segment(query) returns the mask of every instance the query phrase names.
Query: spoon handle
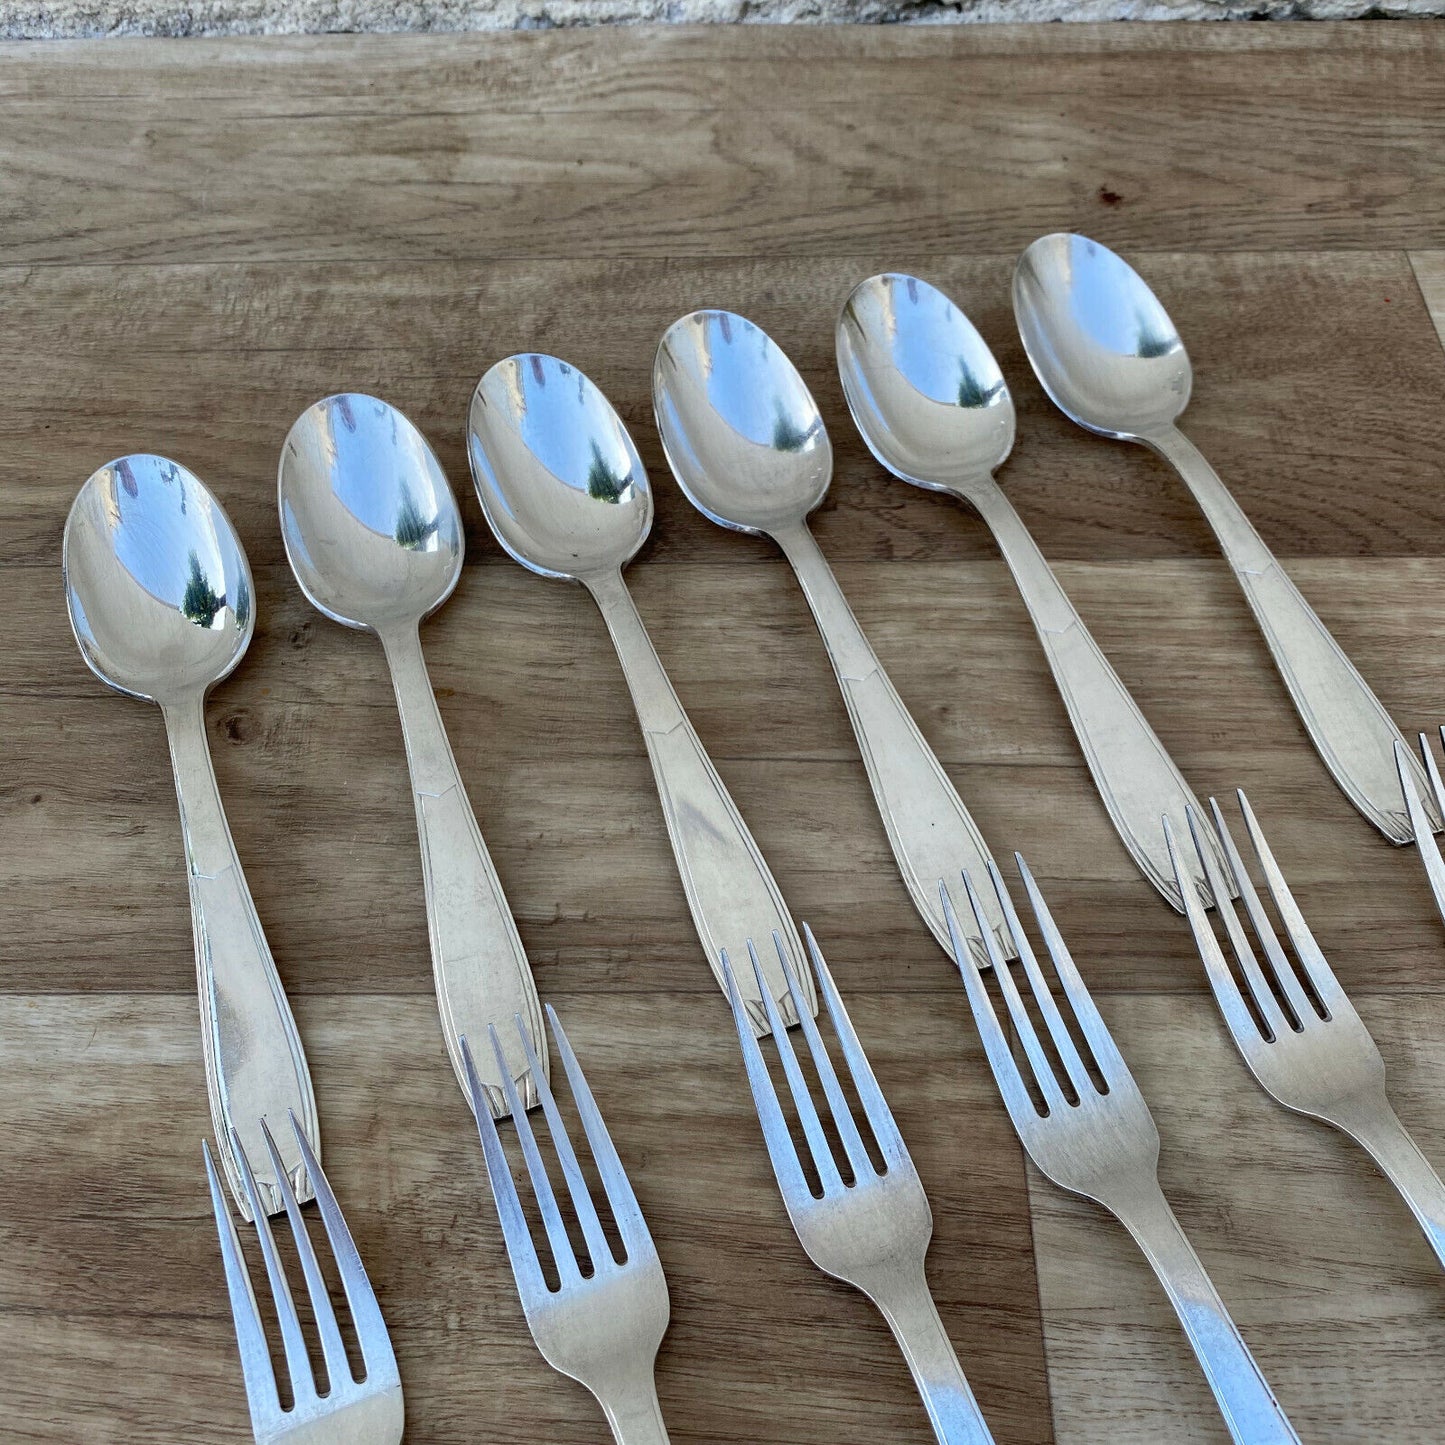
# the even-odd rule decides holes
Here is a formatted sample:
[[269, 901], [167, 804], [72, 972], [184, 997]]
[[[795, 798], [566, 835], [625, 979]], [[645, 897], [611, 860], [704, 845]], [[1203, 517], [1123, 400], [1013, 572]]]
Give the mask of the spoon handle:
[[312, 1085], [297, 1029], [237, 855], [217, 786], [205, 731], [203, 695], [198, 694], [164, 708], [187, 860], [206, 1078], [215, 1140], [233, 1196], [246, 1220], [252, 1217], [231, 1137], [234, 1128], [254, 1169], [259, 1195], [268, 1214], [283, 1208], [260, 1123], [264, 1117], [270, 1125], [284, 1166], [302, 1202], [314, 1196], [292, 1130], [283, 1125], [291, 1112], [319, 1155], [318, 1123]]
[[769, 987], [786, 1022], [797, 1022], [787, 981], [778, 959], [775, 936], [786, 950], [811, 1014], [816, 1012], [816, 997], [801, 941], [770, 870], [690, 722], [657, 655], [619, 571], [585, 578], [585, 583], [601, 611], [618, 654], [642, 728], [672, 846], [694, 924], [719, 987], [726, 991], [719, 957], [726, 950], [752, 1024], [760, 1036], [768, 1032], [766, 1015], [748, 958], [748, 943], [753, 943]]
[[535, 984], [517, 929], [461, 780], [437, 705], [422, 652], [416, 623], [382, 634], [397, 701], [415, 801], [434, 977], [445, 1045], [464, 1096], [470, 1097], [460, 1042], [466, 1038], [494, 1116], [506, 1117], [508, 1110], [488, 1031], [494, 1027], [525, 1108], [539, 1102], [514, 1021], [522, 1019], [545, 1074], [549, 1065]]
[[[1178, 429], [1170, 428], [1143, 440], [1174, 466], [1199, 503], [1247, 599], [1307, 733], [1337, 784], [1366, 819], [1396, 844], [1409, 843], [1414, 837], [1403, 799], [1394, 745], [1403, 738], [1388, 713], [1257, 533], [1248, 518], [1198, 449]], [[1419, 759], [1405, 749], [1433, 831], [1441, 830], [1441, 820]]]
[[[1186, 808], [1200, 806], [1173, 760], [1091, 634], [1012, 504], [992, 478], [971, 483], [964, 495], [989, 526], [1030, 615], [1099, 794], [1119, 836], [1144, 875], [1175, 909], [1183, 909], [1161, 821], [1167, 815], [1178, 836], [1189, 836]], [[1204, 898], [1209, 896], [1207, 880], [1197, 856], [1187, 860]], [[1230, 876], [1220, 856], [1222, 876]]]
[[[882, 820], [904, 881], [916, 908], [945, 950], [952, 948], [938, 890], [940, 878], [953, 887], [963, 871], [971, 875], [988, 910], [988, 920], [1008, 957], [1017, 956], [994, 889], [985, 885], [991, 854], [975, 822], [896, 691], [858, 623], [826, 559], [806, 523], [772, 533], [796, 573], [834, 668]], [[974, 951], [986, 958], [976, 922], [971, 919], [965, 932]]]

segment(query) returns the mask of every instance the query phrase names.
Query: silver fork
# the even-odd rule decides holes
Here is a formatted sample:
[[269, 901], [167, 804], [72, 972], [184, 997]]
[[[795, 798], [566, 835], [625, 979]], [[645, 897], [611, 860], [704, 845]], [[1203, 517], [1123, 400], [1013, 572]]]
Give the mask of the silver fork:
[[[932, 1231], [932, 1216], [921, 1182], [810, 929], [803, 931], [813, 970], [867, 1122], [883, 1159], [883, 1170], [874, 1168], [818, 1029], [780, 937], [773, 938], [796, 1012], [852, 1175], [847, 1184], [826, 1136], [771, 989], [760, 989], [775, 1043], [821, 1187], [821, 1197], [812, 1193], [726, 952], [721, 953], [722, 969], [765, 1142], [790, 1220], [806, 1253], [821, 1270], [863, 1291], [883, 1313], [906, 1359], [938, 1440], [945, 1445], [992, 1445], [992, 1438], [943, 1326], [926, 1281], [924, 1263]], [[765, 976], [751, 939], [746, 942], [759, 984]]]
[[255, 1440], [260, 1445], [400, 1445], [404, 1420], [403, 1392], [392, 1345], [372, 1288], [335, 1197], [294, 1114], [289, 1119], [346, 1296], [364, 1368], [363, 1379], [354, 1379], [327, 1288], [298, 1202], [266, 1121], [261, 1120], [261, 1131], [294, 1240], [321, 1345], [328, 1380], [323, 1390], [313, 1374], [301, 1325], [249, 1159], [233, 1129], [232, 1143], [256, 1227], [284, 1350], [293, 1404], [283, 1408], [250, 1275], [208, 1143], [202, 1145]]
[[[1237, 963], [1248, 989], [1247, 1002], [1196, 895], [1189, 891], [1187, 915], [1216, 1000], [1238, 1050], [1260, 1085], [1282, 1105], [1337, 1127], [1365, 1148], [1409, 1205], [1437, 1258], [1445, 1266], [1445, 1187], [1394, 1113], [1386, 1094], [1384, 1065], [1374, 1040], [1337, 981], [1294, 900], [1243, 791], [1237, 795], [1250, 841], [1299, 967], [1292, 967], [1252, 884], [1217, 803], [1211, 800], [1215, 828], [1233, 872], [1253, 931], [1266, 957], [1268, 979], [1230, 903], [1219, 910]], [[1192, 811], [1188, 819], [1196, 849], [1211, 874], [1218, 871], [1211, 849], [1204, 845], [1208, 825]], [[1180, 847], [1171, 833], [1168, 840], [1176, 868], [1181, 867]]]
[[[1043, 1106], [1038, 1107], [1012, 1052], [977, 963], [960, 935], [946, 884], [939, 884], [955, 955], [984, 1048], [1007, 1109], [1026, 1151], [1040, 1170], [1061, 1187], [1099, 1202], [1125, 1226], [1148, 1259], [1175, 1309], [1234, 1441], [1241, 1445], [1299, 1445], [1297, 1437], [1164, 1196], [1158, 1182], [1159, 1135], [1147, 1105], [1088, 992], [1026, 863], [1015, 853], [1017, 866], [1064, 998], [1097, 1069], [1102, 1087], [1089, 1071], [1020, 922], [999, 870], [990, 864], [990, 878], [1015, 942], [1037, 1008], [1067, 1077], [1061, 1080], [1046, 1054], [1013, 975], [987, 935], [990, 961]], [[963, 879], [976, 919], [985, 915], [970, 878]], [[1195, 896], [1193, 884], [1181, 889], [1186, 899]]]
[[525, 1316], [539, 1350], [553, 1368], [583, 1384], [599, 1400], [618, 1445], [667, 1445], [668, 1438], [654, 1384], [654, 1360], [669, 1321], [670, 1303], [662, 1266], [639, 1205], [580, 1066], [553, 1008], [547, 1005], [546, 1015], [624, 1252], [620, 1261], [613, 1253], [555, 1099], [520, 1016], [516, 1024], [591, 1264], [587, 1274], [571, 1243], [527, 1113], [518, 1096], [494, 1027], [488, 1030], [559, 1283], [549, 1286], [467, 1041], [462, 1039], [463, 1058], [491, 1188]]
[[[1396, 762], [1413, 835], [1439, 912], [1445, 920], [1445, 863], [1416, 781], [1416, 771], [1407, 747], [1398, 740], [1395, 744]], [[1427, 735], [1423, 732], [1418, 735], [1426, 775], [1436, 804], [1445, 816], [1445, 786], [1430, 747]], [[1445, 745], [1445, 726], [1440, 729], [1441, 741]]]

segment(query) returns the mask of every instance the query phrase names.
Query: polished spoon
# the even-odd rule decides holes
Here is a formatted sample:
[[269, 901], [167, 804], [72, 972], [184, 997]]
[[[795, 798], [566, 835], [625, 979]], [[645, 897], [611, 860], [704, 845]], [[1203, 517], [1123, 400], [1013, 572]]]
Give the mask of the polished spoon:
[[[1080, 235], [1052, 234], [1033, 242], [1020, 258], [1012, 285], [1015, 316], [1030, 362], [1049, 396], [1074, 422], [1100, 435], [1144, 444], [1173, 464], [1204, 513], [1250, 605], [1305, 728], [1330, 773], [1360, 812], [1393, 842], [1404, 845], [1414, 837], [1401, 791], [1394, 750], [1403, 739], [1388, 713], [1275, 558], [1212, 468], [1176, 425], [1191, 395], [1191, 364], [1176, 328], [1148, 285], [1119, 255]], [[1428, 783], [1417, 759], [1406, 751], [1421, 797], [1429, 797]], [[1428, 811], [1432, 831], [1443, 826], [1432, 800]]]
[[[651, 529], [654, 498], [631, 437], [601, 391], [580, 371], [555, 357], [523, 353], [496, 363], [479, 381], [470, 408], [469, 453], [473, 478], [487, 522], [506, 551], [523, 566], [544, 576], [583, 583], [602, 612], [629, 686], [659, 790], [670, 840], [697, 932], [719, 987], [726, 991], [721, 956], [746, 957], [749, 940], [780, 939], [802, 981], [809, 1011], [816, 1012], [816, 1001], [798, 933], [765, 861], [680, 704], [624, 583], [621, 571], [639, 550]], [[767, 983], [788, 1024], [796, 1023], [789, 986], [775, 948], [758, 949], [768, 959]], [[767, 1012], [755, 981], [745, 989], [749, 1016], [760, 1035], [768, 1031]]]
[[[684, 496], [702, 513], [725, 528], [774, 539], [794, 569], [832, 661], [881, 817], [910, 897], [943, 948], [950, 947], [937, 881], [963, 871], [983, 877], [992, 858], [974, 820], [904, 705], [868, 642], [806, 521], [823, 500], [832, 476], [832, 451], [817, 404], [788, 357], [763, 330], [731, 311], [701, 310], [681, 318], [664, 333], [652, 368], [654, 409], [666, 457]], [[1016, 951], [997, 906], [988, 921], [1012, 957]], [[981, 936], [972, 943], [986, 957]]]
[[463, 1094], [471, 1099], [460, 1040], [470, 1039], [489, 1103], [498, 1118], [509, 1113], [502, 1078], [490, 1049], [476, 1047], [494, 1024], [513, 1077], [528, 1109], [539, 1101], [514, 1020], [523, 1019], [544, 1071], [548, 1060], [538, 998], [523, 946], [461, 780], [432, 689], [420, 644], [419, 623], [447, 601], [461, 576], [464, 542], [460, 513], [443, 470], [422, 434], [397, 409], [371, 396], [342, 393], [315, 403], [293, 425], [282, 450], [278, 486], [281, 525], [288, 559], [302, 591], [323, 614], [344, 625], [377, 634], [391, 672], [414, 794], [434, 977], [445, 1044]]
[[[71, 508], [64, 530], [63, 563], [70, 622], [85, 662], [109, 687], [160, 706], [166, 726], [187, 860], [206, 1078], [213, 1128], [230, 1188], [244, 1219], [253, 1217], [232, 1141], [237, 1133], [249, 1158], [268, 1161], [255, 1172], [267, 1213], [284, 1208], [260, 1124], [263, 1118], [278, 1126], [292, 1113], [315, 1148], [318, 1135], [315, 1100], [301, 1042], [238, 859], [216, 782], [205, 731], [204, 696], [237, 667], [255, 631], [254, 594], [247, 558], [225, 512], [197, 477], [172, 460], [138, 453], [112, 461], [87, 479]], [[275, 1127], [287, 1176], [304, 1200], [313, 1197], [293, 1131]]]
[[[886, 469], [910, 484], [956, 496], [972, 506], [992, 532], [1032, 620], [1101, 799], [1122, 841], [1147, 879], [1177, 910], [1183, 907], [1160, 820], [1167, 815], [1181, 828], [1194, 797], [1180, 772], [1086, 626], [993, 474], [1011, 454], [1015, 433], [1015, 410], [1009, 389], [990, 349], [966, 316], [945, 294], [917, 277], [883, 273], [859, 283], [843, 308], [836, 332], [837, 362], [849, 410], [870, 451]], [[1209, 897], [1202, 870], [1194, 880]]]

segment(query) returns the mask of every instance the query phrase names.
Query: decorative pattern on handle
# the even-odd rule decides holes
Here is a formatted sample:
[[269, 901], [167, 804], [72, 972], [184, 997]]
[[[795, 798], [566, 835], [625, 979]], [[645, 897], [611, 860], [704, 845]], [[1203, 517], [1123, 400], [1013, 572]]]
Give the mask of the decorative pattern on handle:
[[[980, 830], [880, 664], [806, 523], [774, 534], [798, 577], [835, 670], [881, 818], [904, 881], [915, 906], [945, 951], [950, 951], [949, 931], [939, 900], [939, 879], [954, 883], [964, 871], [977, 881], [986, 878], [991, 855]], [[1008, 958], [1018, 954], [993, 892], [988, 890], [988, 921]], [[966, 936], [982, 967], [989, 959], [973, 920]]]
[[585, 579], [604, 617], [624, 671], [643, 731], [673, 850], [695, 926], [718, 985], [726, 992], [720, 954], [726, 949], [742, 990], [750, 1021], [760, 1037], [768, 1033], [768, 1023], [747, 958], [747, 941], [753, 940], [768, 984], [787, 1024], [797, 1023], [790, 992], [773, 944], [774, 931], [780, 935], [797, 974], [810, 1012], [816, 1014], [816, 996], [801, 940], [771, 872], [675, 694], [619, 572]]
[[292, 1130], [281, 1127], [292, 1112], [319, 1155], [319, 1133], [314, 1095], [301, 1041], [238, 859], [216, 783], [204, 729], [203, 698], [164, 709], [186, 849], [206, 1079], [215, 1141], [233, 1197], [244, 1219], [252, 1216], [231, 1140], [233, 1127], [255, 1168], [258, 1191], [268, 1213], [278, 1213], [284, 1206], [270, 1171], [259, 1120], [270, 1121], [288, 1176], [303, 1202], [313, 1194]]
[[[1184, 910], [1160, 821], [1167, 815], [1177, 830], [1186, 829], [1187, 808], [1198, 803], [1176, 764], [1088, 629], [1011, 503], [990, 477], [971, 484], [964, 494], [990, 527], [1029, 612], [1097, 790], [1119, 836], [1144, 875], [1176, 910]], [[1208, 882], [1197, 858], [1188, 862], [1200, 897], [1212, 902]]]
[[[1176, 468], [1202, 509], [1246, 597], [1296, 709], [1322, 761], [1352, 804], [1392, 842], [1403, 845], [1414, 838], [1402, 797], [1393, 746], [1403, 737], [1381, 703], [1280, 565], [1202, 454], [1175, 428], [1142, 439]], [[1417, 759], [1409, 758], [1425, 803], [1433, 832], [1441, 831], [1442, 822]]]
[[540, 1006], [528, 961], [498, 878], [461, 781], [428, 676], [415, 625], [382, 636], [400, 713], [416, 807], [435, 986], [446, 1048], [464, 1095], [470, 1098], [460, 1040], [468, 1038], [490, 1109], [499, 1119], [509, 1113], [487, 1034], [493, 1024], [526, 1108], [539, 1101], [513, 1020], [520, 1015], [544, 1070], [549, 1062]]

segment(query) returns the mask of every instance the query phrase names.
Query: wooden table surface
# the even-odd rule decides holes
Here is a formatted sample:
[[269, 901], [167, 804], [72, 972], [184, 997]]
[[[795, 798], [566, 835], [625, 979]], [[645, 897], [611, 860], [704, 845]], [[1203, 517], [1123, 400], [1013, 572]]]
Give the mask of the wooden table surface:
[[1188, 342], [1197, 378], [1187, 426], [1407, 733], [1445, 720], [1445, 350], [1445, 125], [1445, 31], [1425, 25], [613, 30], [454, 37], [0, 46], [0, 990], [0, 1440], [237, 1442], [250, 1438], [198, 1150], [207, 1127], [180, 839], [159, 714], [104, 690], [81, 663], [65, 622], [58, 549], [68, 501], [95, 466], [130, 449], [172, 454], [207, 480], [237, 523], [255, 571], [260, 626], [245, 665], [212, 695], [208, 727], [235, 837], [312, 1060], [329, 1166], [394, 1332], [415, 1442], [600, 1442], [594, 1402], [536, 1355], [512, 1289], [471, 1123], [442, 1051], [431, 986], [414, 824], [395, 710], [379, 647], [310, 610], [284, 564], [273, 487], [280, 440], [303, 406], [335, 389], [373, 390], [408, 411], [437, 446], [468, 519], [467, 570], [423, 641], [456, 753], [546, 997], [567, 1020], [656, 1234], [674, 1303], [657, 1379], [675, 1442], [926, 1442], [926, 1422], [883, 1324], [862, 1298], [811, 1269], [783, 1217], [746, 1092], [730, 1020], [698, 950], [622, 677], [587, 596], [516, 568], [486, 534], [468, 481], [461, 429], [475, 377], [511, 349], [557, 351], [596, 378], [632, 426], [658, 492], [655, 537], [628, 575], [663, 660], [793, 907], [822, 939], [933, 1199], [933, 1289], [1000, 1445], [1211, 1445], [1226, 1438], [1162, 1292], [1118, 1227], [1025, 1166], [987, 1072], [954, 970], [915, 915], [895, 871], [824, 652], [794, 580], [772, 545], [717, 530], [689, 508], [666, 473], [649, 413], [649, 362], [664, 325], [702, 303], [743, 310], [788, 348], [821, 400], [838, 464], [816, 531], [878, 652], [995, 849], [1029, 854], [1161, 1125], [1164, 1186], [1306, 1442], [1431, 1442], [1445, 1437], [1445, 1283], [1399, 1200], [1345, 1139], [1271, 1104], [1224, 1038], [1185, 928], [1134, 870], [1098, 802], [1022, 606], [977, 518], [884, 476], [851, 429], [832, 366], [832, 322], [851, 283], [880, 268], [913, 269], [953, 292], [997, 351], [1019, 404], [1019, 445], [1000, 478], [1144, 710], [1200, 794], [1245, 785], [1326, 951], [1381, 1043], [1400, 1113], [1433, 1159], [1445, 1164], [1445, 940], [1413, 853], [1393, 850], [1355, 814], [1313, 755], [1199, 512], [1162, 462], [1075, 429], [1048, 406], [1026, 367], [1007, 306], [1011, 261], [1036, 234], [1072, 227], [1124, 250], [1152, 279]]

